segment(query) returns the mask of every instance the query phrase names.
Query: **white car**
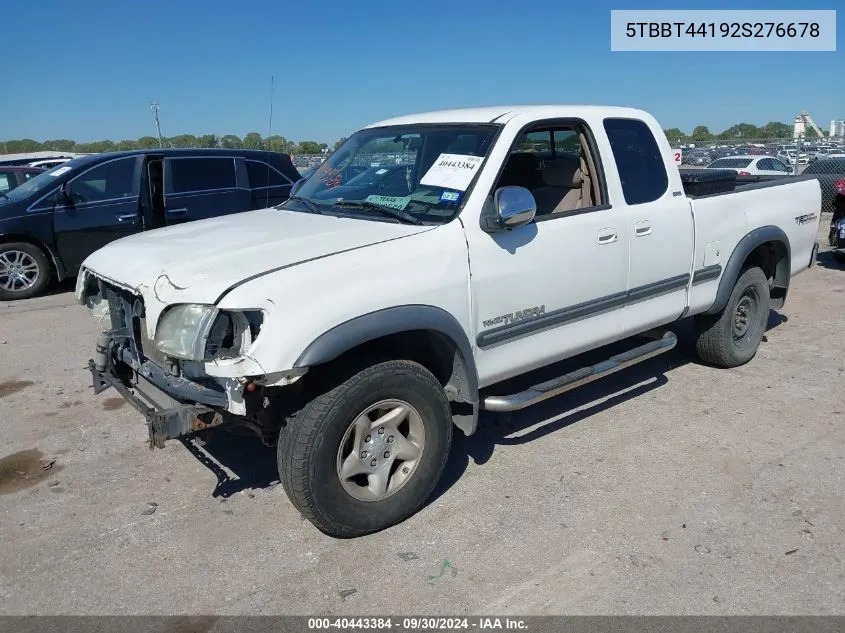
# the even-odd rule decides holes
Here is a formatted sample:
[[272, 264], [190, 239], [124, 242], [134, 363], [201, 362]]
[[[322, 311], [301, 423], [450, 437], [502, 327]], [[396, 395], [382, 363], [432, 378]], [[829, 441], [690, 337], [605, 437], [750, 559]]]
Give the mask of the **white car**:
[[797, 164], [809, 164], [809, 155], [806, 153], [798, 153], [795, 151], [787, 150], [777, 155], [777, 159], [789, 165], [793, 166]]
[[48, 159], [40, 160], [29, 163], [28, 162], [28, 166], [33, 167], [38, 167], [44, 169], [49, 169], [56, 166], [63, 164], [71, 160], [70, 158], [58, 158], [56, 159]]
[[[144, 416], [151, 448], [224, 424], [244, 426], [277, 449], [278, 477], [294, 506], [320, 530], [335, 537], [359, 536], [396, 524], [418, 511], [437, 485], [447, 463], [454, 426], [468, 436], [476, 432], [480, 411], [505, 412], [524, 408], [674, 348], [678, 339], [666, 325], [695, 316], [697, 355], [714, 366], [736, 367], [752, 360], [763, 337], [770, 310], [783, 307], [793, 277], [812, 265], [818, 246], [821, 192], [817, 179], [797, 178], [750, 184], [747, 189], [689, 196], [660, 123], [641, 109], [602, 106], [509, 106], [465, 109], [409, 115], [375, 123], [355, 133], [280, 206], [158, 229], [113, 241], [84, 260], [76, 288], [77, 301], [89, 307], [103, 327], [89, 366], [96, 394], [113, 387]], [[399, 177], [351, 184], [346, 169], [395, 154], [400, 143], [411, 160]], [[628, 349], [551, 379], [531, 372], [614, 342]]]
[[761, 175], [781, 175], [783, 176], [792, 174], [792, 169], [777, 158], [766, 155], [742, 155], [726, 157], [718, 159], [710, 163], [706, 169], [731, 169], [737, 171], [738, 175], [742, 176]]

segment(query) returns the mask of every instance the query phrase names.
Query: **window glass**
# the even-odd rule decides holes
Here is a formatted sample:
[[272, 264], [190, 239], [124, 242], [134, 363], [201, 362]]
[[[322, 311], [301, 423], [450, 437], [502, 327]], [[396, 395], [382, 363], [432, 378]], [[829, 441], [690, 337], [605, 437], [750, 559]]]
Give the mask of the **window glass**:
[[70, 193], [75, 203], [93, 202], [135, 196], [137, 191], [135, 177], [136, 157], [129, 157], [106, 162], [84, 173], [70, 182]]
[[489, 150], [498, 127], [491, 125], [466, 124], [428, 124], [405, 126], [398, 125], [361, 130], [351, 137], [312, 172], [294, 198], [278, 208], [301, 211], [345, 214], [386, 221], [426, 222], [445, 223], [455, 216], [467, 191], [471, 188]]
[[236, 184], [235, 159], [230, 157], [213, 158], [177, 158], [169, 159], [170, 165], [170, 174], [172, 181], [172, 192], [176, 193], [191, 192], [215, 189], [234, 188]]
[[668, 177], [660, 149], [653, 135], [645, 122], [633, 119], [605, 119], [604, 126], [608, 136], [615, 162], [621, 181], [624, 197], [627, 204], [632, 205], [650, 202], [659, 199], [668, 189]]
[[551, 134], [549, 130], [538, 131], [528, 132], [521, 137], [516, 147], [516, 151], [525, 151], [539, 153], [551, 153]]
[[835, 174], [845, 174], [845, 159], [826, 159], [828, 160], [817, 161], [812, 163], [804, 170], [803, 174], [820, 174], [824, 173]]
[[761, 170], [775, 170], [771, 159], [761, 159], [757, 164], [757, 168]]
[[784, 163], [780, 161], [775, 159], [771, 159], [772, 169], [783, 172], [787, 172], [792, 171]]
[[13, 172], [0, 172], [0, 193], [4, 193], [12, 189], [17, 185], [16, 181], [15, 176]]
[[557, 153], [565, 152], [566, 153], [580, 153], [580, 144], [577, 132], [573, 129], [553, 130], [553, 136], [555, 151]]
[[255, 160], [247, 160], [246, 163], [250, 189], [255, 188], [271, 186], [282, 186], [291, 184], [290, 181], [281, 174], [274, 168], [266, 163]]
[[718, 159], [707, 166], [710, 168], [728, 168], [726, 169], [735, 168], [743, 168], [748, 167], [752, 160], [753, 159], [737, 158], [726, 158], [722, 159]]

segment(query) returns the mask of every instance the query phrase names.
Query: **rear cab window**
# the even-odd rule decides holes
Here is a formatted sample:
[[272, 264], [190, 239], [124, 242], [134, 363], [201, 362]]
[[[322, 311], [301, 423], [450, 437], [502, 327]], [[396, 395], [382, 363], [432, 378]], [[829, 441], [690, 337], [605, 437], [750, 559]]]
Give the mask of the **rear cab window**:
[[609, 118], [604, 120], [604, 127], [610, 143], [613, 156], [621, 182], [625, 202], [629, 205], [641, 204], [656, 201], [668, 191], [669, 181], [663, 156], [655, 138], [647, 124], [643, 121], [635, 119]]

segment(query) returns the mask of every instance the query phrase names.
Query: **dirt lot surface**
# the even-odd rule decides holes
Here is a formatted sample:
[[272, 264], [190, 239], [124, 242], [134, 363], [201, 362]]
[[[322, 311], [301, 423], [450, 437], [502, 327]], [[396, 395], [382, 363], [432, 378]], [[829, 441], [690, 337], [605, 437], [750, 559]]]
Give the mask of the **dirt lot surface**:
[[693, 362], [688, 324], [678, 324], [681, 344], [671, 353], [509, 418], [484, 415], [478, 436], [456, 440], [445, 480], [430, 504], [410, 520], [385, 532], [356, 540], [334, 540], [319, 533], [293, 509], [276, 480], [274, 453], [250, 439], [217, 432], [202, 451], [172, 441], [164, 450], [148, 451], [145, 427], [138, 414], [111, 391], [94, 397], [85, 368], [99, 330], [66, 286], [45, 297], [0, 307], [0, 614], [233, 614], [256, 613], [321, 614], [842, 614], [845, 608], [845, 270], [823, 251], [819, 265], [795, 278], [785, 309], [771, 315], [768, 336], [754, 361], [736, 370], [716, 370]]

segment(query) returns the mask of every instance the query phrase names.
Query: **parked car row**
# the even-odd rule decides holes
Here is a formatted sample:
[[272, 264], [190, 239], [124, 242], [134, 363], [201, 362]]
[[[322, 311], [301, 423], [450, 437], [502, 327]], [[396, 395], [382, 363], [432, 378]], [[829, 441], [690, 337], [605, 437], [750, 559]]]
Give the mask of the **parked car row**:
[[6, 193], [24, 184], [32, 178], [44, 171], [42, 168], [27, 166], [0, 166], [0, 198], [4, 197]]
[[300, 176], [287, 154], [253, 150], [223, 150], [158, 149], [97, 154], [74, 159], [35, 175], [23, 168], [1, 168], [0, 185], [13, 174], [18, 186], [4, 191], [0, 187], [0, 300], [24, 299], [41, 293], [52, 278], [74, 277], [86, 257], [109, 242], [138, 232], [206, 218], [268, 207], [285, 201]]

